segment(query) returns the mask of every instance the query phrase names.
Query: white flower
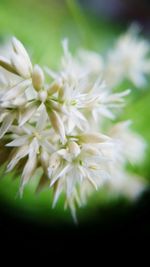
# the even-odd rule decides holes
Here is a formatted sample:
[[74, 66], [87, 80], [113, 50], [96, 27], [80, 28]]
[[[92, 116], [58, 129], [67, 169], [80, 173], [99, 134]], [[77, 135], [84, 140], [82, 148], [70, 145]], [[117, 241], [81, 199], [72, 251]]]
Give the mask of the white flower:
[[[44, 104], [46, 109], [48, 116], [56, 131], [59, 133], [63, 143], [65, 139], [65, 132], [62, 125], [60, 117], [58, 113], [58, 109], [59, 103], [53, 99], [52, 89], [54, 89], [53, 85], [49, 86], [45, 83], [45, 79], [44, 74], [42, 70], [39, 65], [32, 66], [30, 59], [25, 49], [21, 43], [16, 38], [12, 38], [12, 50], [10, 53], [10, 60], [0, 56], [0, 64], [4, 70], [2, 72], [1, 76], [0, 76], [3, 86], [2, 90], [0, 92], [1, 99], [0, 100], [0, 106], [1, 112], [0, 116], [3, 117], [3, 122], [0, 129], [0, 138], [2, 138], [8, 131], [10, 127], [14, 122], [15, 119], [21, 128], [26, 123], [34, 119], [39, 111]], [[61, 125], [61, 127], [57, 126]], [[64, 132], [62, 135], [62, 131]]]
[[[106, 187], [108, 194], [123, 195], [131, 199], [135, 199], [144, 191], [146, 187], [146, 183], [143, 178], [133, 174], [128, 173], [125, 167], [125, 163], [128, 161], [132, 164], [140, 163], [143, 159], [146, 146], [145, 141], [138, 135], [131, 131], [129, 127], [131, 123], [130, 121], [126, 121], [119, 123], [115, 124], [109, 131], [109, 135], [111, 138], [111, 144], [107, 148], [103, 150], [103, 156], [107, 158], [109, 157], [110, 161], [108, 165], [107, 164], [109, 174], [111, 178], [107, 180]], [[93, 194], [94, 190], [88, 180], [85, 180], [80, 187], [79, 193], [80, 205], [85, 205], [90, 195]], [[83, 139], [86, 143], [86, 139], [83, 133]]]
[[31, 77], [32, 67], [32, 65], [29, 56], [21, 42], [14, 37], [12, 39], [12, 48], [13, 48], [10, 54], [10, 58], [8, 59], [4, 57], [0, 57], [0, 65], [9, 71], [22, 77], [23, 78], [27, 79]]
[[144, 179], [133, 174], [129, 174], [125, 168], [125, 164], [128, 160], [132, 164], [139, 164], [143, 159], [146, 146], [145, 141], [138, 135], [131, 131], [129, 127], [131, 123], [130, 121], [125, 121], [127, 122], [122, 122], [117, 124], [113, 126], [109, 132], [109, 134], [113, 140], [115, 148], [113, 155], [114, 161], [112, 165], [110, 166], [111, 178], [108, 182], [108, 189], [110, 193], [121, 194], [126, 196], [132, 199], [135, 199], [142, 193], [146, 186]]
[[110, 179], [107, 185], [108, 187], [108, 192], [109, 194], [122, 195], [129, 198], [129, 199], [133, 199], [133, 200], [140, 196], [140, 194], [144, 191], [146, 187], [146, 183], [143, 178], [140, 177], [136, 175], [130, 174], [122, 168], [116, 168], [116, 165], [114, 169], [113, 167], [113, 172], [112, 179]]
[[[18, 170], [22, 173], [21, 177], [20, 194], [22, 195], [24, 188], [35, 172], [40, 171], [40, 179], [36, 191], [38, 192], [45, 186], [49, 186], [54, 193], [53, 206], [55, 206], [62, 192], [65, 196], [65, 207], [69, 207], [76, 222], [76, 206], [80, 206], [84, 205], [89, 194], [98, 189], [102, 186], [104, 182], [110, 180], [109, 187], [113, 188], [117, 188], [122, 191], [125, 186], [125, 192], [133, 191], [140, 192], [139, 183], [134, 181], [132, 188], [128, 186], [125, 176], [124, 166], [127, 161], [134, 163], [138, 162], [143, 158], [145, 145], [142, 139], [130, 131], [126, 122], [116, 124], [108, 131], [108, 135], [103, 134], [103, 122], [107, 119], [114, 119], [124, 105], [124, 97], [129, 94], [129, 90], [118, 93], [111, 93], [112, 85], [108, 88], [102, 77], [105, 70], [106, 79], [110, 78], [109, 68], [104, 70], [104, 63], [100, 56], [93, 52], [89, 51], [81, 51], [77, 53], [77, 57], [73, 57], [68, 48], [68, 42], [64, 40], [63, 45], [64, 53], [62, 58], [59, 72], [55, 72], [51, 70], [47, 69], [48, 73], [52, 78], [48, 84], [42, 68], [38, 65], [32, 65], [29, 56], [24, 47], [16, 38], [13, 38], [8, 53], [4, 53], [0, 58], [0, 135], [2, 151], [9, 149], [10, 153], [7, 171]], [[121, 70], [125, 65], [115, 65], [113, 60], [109, 62], [112, 68], [119, 68], [119, 76], [122, 80], [124, 71], [131, 77], [131, 68]], [[144, 46], [140, 45], [137, 54], [136, 63], [141, 60], [144, 53]], [[136, 75], [143, 71], [140, 68], [136, 69], [134, 64], [132, 64], [132, 71]], [[118, 64], [122, 64], [122, 61], [126, 55], [121, 57], [118, 52], [117, 56], [120, 60]], [[130, 42], [128, 35], [125, 39], [125, 44]], [[4, 162], [7, 163], [8, 157], [4, 157]], [[121, 41], [119, 48], [121, 50], [123, 45]], [[136, 186], [136, 190], [129, 190]], [[140, 61], [141, 66], [147, 66], [143, 64]], [[113, 85], [116, 78], [114, 75]], [[101, 134], [99, 131], [101, 125]]]
[[[78, 192], [77, 188], [82, 186], [82, 183], [87, 180], [96, 190], [103, 184], [103, 182], [109, 178], [109, 170], [108, 166], [111, 160], [110, 160], [109, 156], [105, 157], [102, 152], [112, 145], [108, 141], [107, 137], [96, 134], [97, 135], [84, 134], [85, 142], [81, 142], [83, 137], [74, 137], [74, 141], [70, 140], [65, 147], [53, 153], [50, 158], [48, 171], [50, 180], [51, 187], [54, 187], [55, 196], [53, 205], [55, 205], [61, 193], [65, 191], [67, 203], [73, 200], [74, 192]], [[94, 136], [95, 139], [91, 138]]]
[[115, 110], [121, 109], [124, 105], [124, 97], [128, 95], [130, 92], [130, 90], [129, 89], [123, 92], [119, 93], [111, 93], [106, 86], [105, 83], [98, 79], [95, 83], [91, 90], [89, 92], [87, 98], [89, 101], [87, 99], [87, 110], [91, 111], [91, 113], [93, 117], [97, 122], [101, 120], [102, 117], [107, 117], [105, 118], [113, 119], [116, 117], [114, 113], [115, 113]]
[[51, 140], [51, 135], [54, 133], [49, 129], [45, 128], [47, 125], [47, 115], [45, 110], [43, 108], [43, 110], [40, 115], [39, 119], [35, 127], [28, 124], [26, 124], [20, 128], [16, 127], [18, 126], [12, 126], [11, 128], [12, 136], [13, 140], [5, 145], [8, 147], [12, 147], [13, 149], [13, 153], [12, 158], [7, 167], [7, 171], [11, 171], [18, 163], [21, 159], [27, 156], [28, 156], [27, 162], [26, 163], [23, 169], [22, 176], [22, 180], [20, 188], [20, 191], [22, 194], [24, 187], [31, 177], [36, 169], [37, 166], [39, 161], [45, 172], [45, 155], [47, 152], [47, 156], [54, 152], [54, 147]]
[[103, 71], [104, 65], [103, 59], [101, 55], [95, 52], [87, 50], [81, 49], [78, 53], [78, 64], [84, 68], [85, 70], [86, 68], [87, 73], [94, 75], [94, 74], [99, 76]]
[[[123, 166], [114, 165], [114, 169], [113, 167], [110, 172], [111, 176], [111, 179], [107, 180], [107, 181], [104, 186], [105, 190], [107, 190], [107, 195], [105, 196], [106, 198], [109, 196], [113, 197], [117, 196], [123, 196], [131, 200], [136, 200], [146, 188], [147, 184], [143, 178], [133, 174], [129, 174], [123, 167]], [[89, 181], [85, 180], [80, 187], [80, 189], [78, 193], [78, 198], [80, 201], [78, 205], [82, 206], [86, 205], [89, 198], [94, 192], [94, 190]], [[99, 194], [101, 194], [101, 187], [99, 190]], [[75, 198], [74, 201], [76, 201]]]
[[134, 85], [140, 88], [146, 83], [145, 74], [148, 74], [150, 70], [150, 60], [146, 58], [149, 51], [149, 44], [144, 40], [138, 38], [138, 31], [136, 27], [131, 26], [127, 32], [119, 38], [114, 49], [111, 50], [108, 54], [107, 62], [105, 73], [105, 77], [108, 82], [110, 86], [113, 86], [120, 83], [126, 78], [131, 81]]
[[108, 135], [112, 137], [116, 145], [115, 148], [117, 152], [115, 157], [119, 157], [122, 162], [124, 162], [128, 161], [133, 164], [136, 164], [141, 162], [144, 158], [145, 151], [146, 147], [146, 144], [142, 137], [140, 136], [136, 133], [132, 132], [129, 127], [131, 123], [130, 121], [124, 121], [126, 122], [122, 122], [118, 123], [111, 128]]
[[[0, 57], [0, 65], [3, 69], [1, 72], [1, 79], [3, 83], [2, 91], [1, 89], [0, 94], [0, 107], [2, 116], [6, 115], [4, 118], [2, 125], [0, 129], [0, 137], [2, 138], [16, 118], [18, 120], [22, 113], [23, 108], [27, 103], [28, 108], [28, 115], [26, 120], [22, 119], [24, 123], [32, 116], [34, 112], [32, 104], [28, 104], [28, 100], [26, 95], [29, 90], [33, 91], [32, 95], [35, 90], [31, 87], [32, 83], [31, 79], [32, 73], [32, 65], [29, 57], [25, 49], [21, 43], [16, 38], [12, 38], [12, 47], [11, 45], [12, 50], [9, 54], [10, 58], [8, 59], [4, 57]], [[26, 113], [25, 108], [24, 111]]]
[[46, 67], [46, 71], [53, 79], [57, 81], [57, 83], [62, 85], [65, 83], [72, 86], [75, 86], [81, 78], [82, 79], [87, 73], [86, 69], [85, 71], [84, 69], [75, 58], [74, 58], [69, 50], [68, 45], [68, 40], [66, 39], [64, 39], [62, 43], [63, 51], [63, 55], [61, 59], [60, 70], [59, 72], [55, 72], [52, 70]]
[[77, 80], [75, 79], [81, 78], [88, 74], [91, 79], [93, 75], [100, 75], [103, 69], [103, 61], [102, 56], [95, 52], [88, 50], [81, 49], [77, 51], [77, 53], [75, 57], [74, 58], [69, 50], [68, 41], [67, 39], [64, 39], [62, 43], [64, 53], [62, 58], [61, 59], [62, 75], [63, 73], [65, 74], [64, 77], [69, 77], [73, 79], [71, 80]]
[[90, 67], [85, 68], [82, 61], [77, 63], [71, 54], [68, 48], [68, 44], [65, 39], [65, 42], [63, 43], [64, 51], [64, 56], [62, 60], [62, 68], [59, 73], [54, 73], [50, 70], [47, 69], [48, 74], [54, 79], [54, 89], [58, 89], [55, 91], [51, 91], [55, 93], [55, 102], [60, 103], [59, 110], [65, 126], [66, 134], [70, 134], [75, 128], [77, 128], [82, 131], [89, 131], [89, 123], [91, 114], [98, 123], [100, 116], [102, 116], [113, 119], [115, 118], [115, 110], [122, 107], [124, 103], [123, 97], [129, 94], [129, 89], [121, 93], [111, 93], [107, 87], [104, 81], [100, 78], [95, 78], [94, 82], [91, 76], [92, 68], [90, 71]]

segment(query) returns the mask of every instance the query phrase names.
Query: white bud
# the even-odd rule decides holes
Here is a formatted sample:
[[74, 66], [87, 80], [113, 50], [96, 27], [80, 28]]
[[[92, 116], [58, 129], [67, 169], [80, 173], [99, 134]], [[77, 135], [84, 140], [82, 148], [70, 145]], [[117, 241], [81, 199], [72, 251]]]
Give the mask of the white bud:
[[35, 65], [33, 69], [32, 78], [33, 87], [38, 91], [43, 87], [44, 83], [44, 75], [43, 70], [39, 67], [41, 66]]
[[54, 93], [58, 92], [60, 88], [60, 84], [56, 83], [54, 83], [47, 89], [49, 90], [47, 90], [49, 95], [53, 95]]
[[104, 142], [109, 140], [111, 139], [107, 136], [102, 134], [97, 133], [93, 133], [89, 134], [91, 133], [85, 133], [87, 134], [82, 134], [79, 136], [79, 140], [83, 143], [99, 143]]
[[51, 111], [49, 115], [50, 120], [53, 127], [56, 132], [60, 135], [62, 143], [65, 143], [66, 141], [65, 130], [62, 119], [60, 117], [56, 111]]
[[76, 158], [80, 153], [80, 148], [78, 144], [76, 142], [72, 141], [71, 143], [70, 141], [68, 145], [69, 151], [72, 155], [73, 154], [74, 157]]
[[29, 67], [28, 64], [27, 65], [23, 56], [22, 58], [22, 56], [18, 54], [12, 53], [11, 57], [11, 61], [12, 65], [17, 73], [18, 74], [22, 77], [26, 79], [30, 78], [31, 76], [31, 72]]
[[7, 71], [11, 72], [15, 74], [17, 74], [17, 73], [14, 67], [13, 67], [11, 63], [7, 58], [0, 56], [0, 66], [7, 70]]
[[26, 64], [26, 66], [27, 64], [30, 71], [31, 74], [32, 70], [32, 64], [30, 60], [29, 56], [26, 50], [23, 45], [17, 38], [13, 37], [12, 39], [12, 43], [13, 49], [15, 53], [16, 54], [17, 54], [23, 57]]
[[47, 97], [47, 91], [43, 90], [39, 92], [38, 95], [38, 99], [42, 102], [44, 103], [46, 101]]

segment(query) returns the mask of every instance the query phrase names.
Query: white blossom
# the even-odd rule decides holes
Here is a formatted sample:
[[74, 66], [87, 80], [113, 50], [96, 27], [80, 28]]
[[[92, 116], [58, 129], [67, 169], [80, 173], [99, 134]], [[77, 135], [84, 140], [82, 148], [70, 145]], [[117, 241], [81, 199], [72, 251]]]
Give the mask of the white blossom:
[[112, 145], [106, 140], [108, 139], [97, 135], [97, 137], [94, 142], [92, 138], [90, 144], [89, 134], [87, 134], [87, 139], [85, 135], [85, 140], [89, 139], [89, 142], [83, 143], [81, 141], [82, 139], [78, 137], [73, 139], [77, 141], [69, 141], [65, 148], [63, 148], [53, 153], [50, 158], [48, 171], [50, 180], [50, 185], [51, 187], [55, 186], [55, 191], [54, 189], [55, 194], [53, 206], [55, 205], [59, 197], [62, 192], [66, 192], [66, 200], [69, 206], [71, 205], [71, 209], [73, 217], [75, 217], [75, 213], [73, 201], [75, 192], [77, 197], [78, 191], [76, 188], [81, 187], [83, 183], [87, 180], [96, 191], [109, 177], [109, 170], [108, 166], [111, 160], [110, 158], [103, 155], [103, 150], [108, 149], [106, 148]]
[[11, 130], [13, 139], [6, 146], [13, 148], [13, 154], [12, 158], [7, 167], [7, 171], [11, 171], [18, 163], [21, 159], [27, 156], [28, 156], [28, 158], [26, 164], [23, 169], [21, 186], [20, 187], [21, 192], [22, 192], [25, 185], [28, 182], [32, 175], [34, 171], [35, 171], [39, 161], [41, 162], [40, 164], [45, 167], [45, 163], [45, 162], [42, 161], [45, 159], [44, 152], [48, 154], [50, 157], [50, 154], [54, 152], [55, 149], [52, 142], [50, 137], [53, 133], [51, 130], [46, 128], [47, 126], [46, 121], [47, 123], [47, 115], [44, 109], [43, 109], [41, 113], [38, 121], [35, 127], [28, 124], [26, 124], [19, 129], [18, 128], [17, 126], [12, 126], [10, 130]]
[[64, 54], [62, 60], [62, 69], [57, 73], [52, 72], [51, 70], [47, 69], [48, 74], [54, 79], [54, 89], [57, 89], [55, 96], [55, 100], [60, 103], [59, 108], [62, 113], [61, 115], [65, 124], [66, 132], [68, 135], [73, 131], [76, 126], [81, 131], [89, 129], [89, 120], [91, 115], [98, 122], [100, 116], [109, 118], [110, 119], [116, 118], [115, 111], [122, 108], [124, 104], [124, 97], [129, 94], [130, 90], [125, 91], [120, 93], [111, 93], [110, 89], [106, 85], [105, 81], [101, 78], [96, 76], [94, 80], [91, 78], [91, 74], [92, 70], [87, 65], [88, 71], [84, 66], [82, 61], [78, 64], [70, 52], [68, 46], [68, 42], [65, 40], [63, 44]]
[[118, 155], [123, 162], [126, 161], [128, 161], [133, 164], [137, 164], [141, 162], [144, 158], [145, 151], [146, 147], [146, 144], [142, 137], [136, 133], [132, 132], [130, 128], [131, 121], [124, 121], [126, 122], [122, 122], [118, 123], [111, 128], [109, 132], [109, 134], [114, 141], [116, 145], [116, 149], [117, 151], [116, 156]]
[[147, 57], [149, 50], [149, 46], [148, 42], [138, 37], [138, 31], [137, 27], [133, 26], [131, 26], [127, 32], [119, 37], [114, 48], [108, 52], [107, 61], [107, 63], [105, 67], [105, 77], [109, 85], [112, 86], [119, 84], [125, 79], [127, 79], [131, 81], [136, 87], [140, 88], [146, 84], [146, 81], [145, 74], [148, 74], [150, 71], [150, 61]]
[[134, 200], [138, 198], [143, 191], [145, 190], [147, 185], [144, 179], [141, 177], [137, 175], [130, 174], [122, 168], [114, 168], [113, 171], [112, 179], [110, 179], [108, 185], [107, 183], [109, 193], [114, 195], [122, 195], [129, 198]]
[[[40, 180], [35, 191], [39, 192], [44, 185], [54, 192], [53, 204], [54, 208], [62, 192], [65, 196], [65, 208], [69, 207], [76, 222], [76, 206], [81, 206], [85, 204], [89, 195], [107, 183], [108, 191], [115, 190], [124, 194], [134, 196], [141, 192], [144, 185], [126, 172], [125, 167], [127, 162], [134, 164], [139, 163], [144, 157], [145, 143], [141, 137], [130, 130], [128, 122], [115, 123], [110, 129], [109, 120], [115, 119], [125, 104], [125, 98], [131, 90], [126, 90], [122, 92], [113, 92], [113, 85], [124, 79], [124, 75], [140, 87], [150, 64], [145, 59], [145, 55], [148, 50], [145, 41], [139, 41], [129, 32], [118, 41], [116, 50], [109, 55], [107, 65], [100, 55], [92, 51], [80, 50], [74, 57], [69, 50], [67, 40], [63, 40], [63, 53], [58, 73], [46, 67], [47, 77], [39, 65], [33, 65], [25, 48], [19, 40], [12, 38], [11, 45], [6, 46], [6, 52], [0, 49], [0, 85], [0, 136], [2, 147], [9, 148], [10, 154], [5, 161], [7, 165], [7, 172], [18, 169], [21, 173], [20, 194], [21, 196], [25, 187], [36, 171], [41, 170]], [[108, 125], [105, 130], [102, 124], [108, 121]], [[126, 64], [127, 56], [131, 61]], [[111, 71], [116, 72], [111, 78]], [[48, 82], [49, 75], [51, 80]]]

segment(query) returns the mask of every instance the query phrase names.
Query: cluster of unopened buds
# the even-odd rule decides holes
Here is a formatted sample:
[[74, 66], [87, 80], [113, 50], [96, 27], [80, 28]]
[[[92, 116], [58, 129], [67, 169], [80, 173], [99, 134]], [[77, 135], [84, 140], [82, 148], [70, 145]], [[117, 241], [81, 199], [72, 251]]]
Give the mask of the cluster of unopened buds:
[[54, 207], [62, 192], [65, 196], [65, 207], [69, 207], [74, 218], [76, 221], [76, 205], [81, 206], [85, 204], [89, 195], [106, 183], [109, 190], [114, 189], [135, 197], [144, 187], [142, 182], [126, 172], [125, 165], [127, 161], [134, 163], [138, 162], [143, 158], [145, 146], [143, 139], [129, 129], [130, 125], [129, 121], [110, 124], [105, 122], [115, 119], [124, 105], [124, 101], [128, 96], [131, 90], [126, 90], [122, 92], [114, 92], [115, 87], [126, 78], [138, 87], [144, 86], [145, 75], [150, 69], [150, 64], [146, 57], [148, 46], [146, 42], [137, 38], [136, 34], [129, 30], [126, 34], [120, 37], [114, 49], [108, 53], [105, 62], [100, 55], [89, 51], [80, 51], [74, 58], [69, 51], [67, 40], [63, 40], [63, 55], [60, 66], [60, 70], [56, 72], [48, 68], [43, 69], [38, 65], [32, 65], [29, 55], [20, 41], [13, 37], [10, 48], [5, 52], [6, 56], [0, 56], [0, 144], [3, 162], [7, 165], [7, 172], [14, 170], [21, 172], [21, 179], [19, 191], [21, 196], [25, 186], [37, 170], [41, 168], [41, 176], [38, 186], [39, 191], [47, 185], [54, 193], [53, 204]]

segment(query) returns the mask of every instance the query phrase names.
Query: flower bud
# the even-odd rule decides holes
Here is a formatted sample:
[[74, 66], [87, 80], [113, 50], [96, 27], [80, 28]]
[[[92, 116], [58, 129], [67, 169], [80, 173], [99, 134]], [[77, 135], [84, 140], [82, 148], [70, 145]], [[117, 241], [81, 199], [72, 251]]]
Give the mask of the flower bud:
[[60, 87], [61, 86], [57, 83], [53, 83], [48, 89], [49, 90], [47, 90], [49, 95], [53, 95], [55, 93], [59, 91]]
[[82, 134], [79, 136], [79, 140], [83, 143], [101, 143], [109, 140], [111, 139], [107, 136], [99, 133], [90, 133], [92, 134], [88, 133], [84, 133], [86, 134]]
[[44, 81], [44, 74], [41, 68], [39, 67], [41, 66], [35, 65], [33, 69], [32, 78], [33, 87], [38, 91], [43, 87]]
[[13, 49], [15, 53], [16, 54], [17, 54], [24, 58], [25, 64], [29, 66], [28, 67], [30, 71], [31, 74], [32, 70], [32, 64], [30, 60], [29, 56], [26, 50], [23, 45], [17, 38], [13, 37], [12, 39], [12, 43]]
[[47, 91], [45, 90], [43, 90], [39, 92], [38, 95], [39, 100], [44, 103], [46, 101], [47, 97]]
[[76, 158], [80, 153], [80, 148], [78, 144], [76, 142], [72, 141], [71, 143], [70, 141], [68, 145], [69, 151], [72, 155], [73, 154], [74, 157]]
[[18, 54], [12, 53], [11, 57], [11, 61], [12, 65], [16, 72], [18, 74], [22, 77], [26, 79], [30, 78], [31, 76], [31, 72], [29, 67], [28, 64], [26, 64], [24, 57], [21, 57], [23, 56]]
[[0, 56], [0, 66], [4, 68], [6, 70], [15, 74], [18, 74], [15, 69], [11, 64], [9, 60], [4, 57]]
[[66, 139], [65, 133], [65, 129], [63, 123], [63, 122], [60, 117], [56, 111], [51, 111], [49, 115], [50, 120], [52, 125], [54, 129], [60, 136], [62, 143], [65, 143]]

